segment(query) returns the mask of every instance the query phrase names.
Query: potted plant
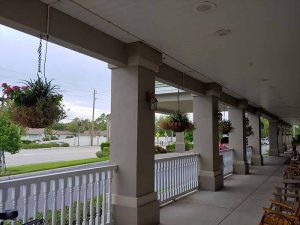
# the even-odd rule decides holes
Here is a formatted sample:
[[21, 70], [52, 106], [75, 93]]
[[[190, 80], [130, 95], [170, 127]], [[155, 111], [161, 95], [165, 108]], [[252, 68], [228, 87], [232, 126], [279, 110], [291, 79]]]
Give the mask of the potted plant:
[[219, 124], [219, 129], [222, 134], [229, 134], [232, 130], [233, 129], [232, 126], [232, 122], [231, 124], [230, 120], [222, 120], [224, 121], [220, 121]]
[[56, 122], [66, 117], [62, 102], [63, 96], [58, 93], [58, 87], [52, 84], [52, 80], [48, 81], [45, 76], [43, 80], [38, 74], [37, 79], [23, 82], [25, 85], [21, 87], [17, 86], [11, 86], [5, 83], [2, 84], [3, 94], [7, 96], [7, 99], [11, 100], [10, 108], [11, 112], [12, 119], [19, 124], [26, 127], [37, 128], [42, 128], [52, 126]]

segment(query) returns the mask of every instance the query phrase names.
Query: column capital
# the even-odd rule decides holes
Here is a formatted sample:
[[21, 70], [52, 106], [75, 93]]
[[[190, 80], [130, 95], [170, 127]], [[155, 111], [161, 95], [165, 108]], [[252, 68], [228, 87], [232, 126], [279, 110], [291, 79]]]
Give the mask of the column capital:
[[220, 98], [220, 97], [222, 93], [222, 86], [214, 82], [210, 83], [206, 83], [205, 86], [205, 94], [208, 96], [214, 96]]
[[[126, 45], [127, 59], [127, 65], [125, 66], [141, 66], [155, 72], [159, 72], [159, 67], [162, 63], [162, 53], [141, 42], [134, 42]], [[109, 69], [113, 69], [118, 67], [110, 64], [108, 65]]]

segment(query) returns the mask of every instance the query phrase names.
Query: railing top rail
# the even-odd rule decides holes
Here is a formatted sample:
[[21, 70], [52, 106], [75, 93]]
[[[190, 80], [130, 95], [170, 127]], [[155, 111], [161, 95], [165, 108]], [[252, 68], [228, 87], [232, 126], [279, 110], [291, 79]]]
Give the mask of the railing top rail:
[[220, 150], [219, 153], [223, 153], [230, 152], [234, 151], [234, 149], [223, 149], [225, 150]]
[[0, 189], [3, 189], [16, 186], [34, 184], [32, 183], [48, 182], [48, 181], [77, 176], [93, 173], [98, 172], [117, 170], [118, 166], [114, 164], [107, 164], [105, 165], [98, 166], [91, 168], [87, 168], [77, 169], [69, 171], [56, 172], [51, 174], [46, 174], [29, 177], [19, 178], [11, 180], [8, 180], [0, 181]]
[[174, 156], [167, 157], [156, 159], [155, 158], [155, 162], [160, 162], [173, 160], [177, 159], [186, 158], [197, 156], [199, 157], [201, 155], [198, 153], [187, 153], [189, 154], [176, 155], [172, 155]]

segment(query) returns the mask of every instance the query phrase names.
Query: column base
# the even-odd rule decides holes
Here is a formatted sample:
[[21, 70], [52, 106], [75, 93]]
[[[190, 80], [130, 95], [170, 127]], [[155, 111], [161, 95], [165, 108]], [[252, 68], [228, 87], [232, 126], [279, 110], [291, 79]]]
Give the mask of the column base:
[[257, 165], [262, 166], [263, 164], [263, 156], [261, 155], [252, 155], [252, 159], [251, 160], [253, 165]]
[[199, 182], [199, 189], [209, 191], [216, 191], [222, 189], [224, 186], [224, 181], [223, 174], [221, 170], [217, 171], [200, 171]]
[[155, 192], [138, 198], [128, 196], [112, 195], [113, 205], [113, 223], [116, 225], [156, 225], [160, 224], [160, 210], [159, 201], [154, 198], [156, 200], [153, 200], [153, 196], [157, 196]]
[[176, 143], [175, 146], [175, 152], [178, 153], [184, 153], [185, 151], [185, 144], [183, 143]]
[[269, 156], [279, 156], [279, 152], [278, 149], [270, 149], [269, 152]]
[[234, 161], [233, 166], [233, 173], [236, 174], [240, 174], [244, 175], [249, 174], [249, 164], [247, 162], [243, 161]]

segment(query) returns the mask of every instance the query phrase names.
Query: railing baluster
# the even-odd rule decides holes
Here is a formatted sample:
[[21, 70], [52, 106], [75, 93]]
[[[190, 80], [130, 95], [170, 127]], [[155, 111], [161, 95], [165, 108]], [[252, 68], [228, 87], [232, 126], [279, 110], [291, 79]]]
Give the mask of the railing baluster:
[[53, 200], [52, 198], [52, 225], [56, 225], [56, 206], [57, 202], [56, 204], [57, 200], [57, 184], [56, 180], [51, 180], [50, 182], [51, 186], [52, 196]]
[[94, 201], [93, 199], [94, 197], [94, 174], [90, 173], [92, 174], [89, 174], [89, 180], [90, 196], [90, 214], [89, 225], [93, 225], [94, 223], [94, 203], [93, 205]]
[[82, 183], [83, 199], [83, 218], [82, 225], [86, 225], [87, 223], [87, 175], [83, 175], [82, 178]]
[[100, 215], [101, 217], [100, 212], [100, 180], [101, 178], [99, 172], [97, 172], [95, 176], [96, 182], [96, 211], [95, 224], [98, 225], [100, 224]]
[[76, 176], [75, 178], [75, 182], [76, 198], [76, 225], [80, 225], [81, 220], [80, 213], [81, 215], [80, 208], [80, 191], [81, 181], [80, 176]]
[[65, 204], [66, 206], [65, 201], [65, 179], [60, 179], [59, 182], [59, 187], [61, 194], [61, 213], [60, 224], [63, 225], [65, 224]]
[[[16, 189], [17, 188], [13, 187], [11, 189], [11, 197], [12, 205], [12, 209], [17, 209], [17, 204], [16, 206], [17, 201], [16, 198], [17, 200], [16, 195]], [[16, 221], [14, 220], [10, 223], [13, 225], [17, 224], [16, 223]]]
[[112, 206], [111, 189], [111, 185], [112, 181], [113, 173], [112, 171], [107, 171], [108, 175], [107, 188], [107, 198], [108, 196], [107, 203], [107, 215], [108, 213], [107, 220], [108, 218], [107, 224], [111, 224], [112, 222]]
[[106, 172], [102, 172], [102, 180], [101, 178], [102, 184], [102, 210], [101, 225], [105, 225], [106, 223], [106, 209], [107, 211], [106, 206]]
[[39, 188], [39, 184], [35, 183], [34, 185], [33, 183], [31, 190], [32, 188], [33, 205], [34, 203], [33, 210], [33, 219], [37, 219], [38, 207], [39, 195], [40, 191]]
[[22, 185], [21, 189], [22, 189], [23, 206], [23, 223], [26, 223], [28, 219], [28, 196], [29, 192], [28, 187], [27, 185]]
[[68, 183], [69, 195], [70, 196], [69, 199], [69, 216], [68, 221], [70, 225], [73, 224], [73, 189], [74, 191], [73, 186], [73, 177], [68, 177]]
[[48, 187], [48, 183], [46, 182], [42, 182], [42, 187], [43, 203], [43, 219], [45, 220], [45, 224], [48, 224], [47, 216], [48, 204], [48, 192], [49, 188]]

